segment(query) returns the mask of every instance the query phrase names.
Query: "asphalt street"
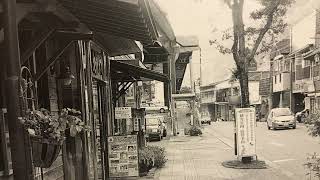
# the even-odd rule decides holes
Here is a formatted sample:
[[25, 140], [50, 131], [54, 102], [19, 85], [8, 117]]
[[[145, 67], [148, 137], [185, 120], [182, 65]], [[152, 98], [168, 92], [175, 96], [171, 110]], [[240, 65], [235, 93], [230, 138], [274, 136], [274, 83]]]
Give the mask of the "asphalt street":
[[[168, 162], [166, 166], [159, 170], [155, 179], [244, 179], [269, 179], [306, 180], [311, 178], [305, 174], [309, 171], [302, 165], [307, 162], [307, 155], [316, 152], [320, 154], [320, 138], [315, 138], [308, 135], [307, 129], [304, 125], [299, 124], [296, 129], [276, 130], [268, 130], [265, 122], [258, 122], [256, 129], [256, 148], [258, 159], [265, 160], [269, 167], [267, 170], [244, 170], [224, 168], [220, 163], [227, 160], [237, 159], [234, 155], [233, 122], [217, 122], [210, 125], [203, 126], [203, 135], [200, 137], [179, 136], [164, 140], [160, 142], [150, 142], [149, 145], [158, 145], [166, 147], [168, 154]], [[310, 179], [316, 179], [314, 176]]]
[[[307, 161], [308, 154], [312, 154], [316, 152], [320, 154], [320, 138], [315, 137], [311, 137], [308, 133], [307, 127], [303, 124], [298, 124], [296, 129], [268, 130], [265, 122], [258, 122], [256, 128], [256, 150], [258, 158], [266, 160], [268, 164], [272, 166], [281, 170], [281, 171], [294, 179], [306, 179], [307, 170], [304, 165]], [[233, 134], [234, 130], [233, 126], [233, 122], [217, 122], [212, 125], [205, 128], [205, 131], [209, 134], [213, 136], [217, 136], [222, 141], [234, 147]]]

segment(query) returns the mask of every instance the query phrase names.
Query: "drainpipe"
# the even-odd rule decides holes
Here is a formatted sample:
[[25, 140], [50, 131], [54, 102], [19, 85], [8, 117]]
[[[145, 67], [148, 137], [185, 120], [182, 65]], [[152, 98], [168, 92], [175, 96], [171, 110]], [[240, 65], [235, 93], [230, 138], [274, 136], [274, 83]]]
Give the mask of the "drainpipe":
[[26, 138], [25, 131], [23, 125], [19, 122], [22, 116], [21, 107], [19, 96], [20, 92], [19, 93], [20, 87], [19, 83], [20, 71], [20, 56], [18, 38], [18, 31], [16, 19], [17, 12], [16, 11], [16, 0], [3, 0], [4, 14], [4, 21], [5, 47], [4, 51], [6, 54], [5, 60], [6, 59], [7, 76], [6, 83], [6, 97], [11, 99], [6, 101], [8, 116], [8, 122], [10, 138], [11, 150], [14, 175], [14, 180], [33, 180], [33, 171], [31, 155], [30, 143], [28, 143], [29, 139]]

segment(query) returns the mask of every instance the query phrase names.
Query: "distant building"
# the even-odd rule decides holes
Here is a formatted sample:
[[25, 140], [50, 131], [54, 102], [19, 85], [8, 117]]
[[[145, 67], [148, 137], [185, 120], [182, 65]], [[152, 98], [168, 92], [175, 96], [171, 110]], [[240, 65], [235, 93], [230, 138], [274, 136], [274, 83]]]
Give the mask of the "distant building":
[[[238, 97], [240, 96], [240, 83], [236, 80], [227, 79], [227, 80], [222, 81], [210, 84], [205, 86], [201, 86], [201, 113], [202, 117], [205, 116], [209, 116], [213, 120], [222, 120], [226, 121], [233, 120], [232, 111], [237, 106], [230, 103], [231, 98]], [[262, 97], [259, 93], [260, 83], [261, 79], [266, 77], [269, 72], [267, 71], [252, 71], [248, 73], [249, 79], [249, 87], [250, 95], [249, 93], [250, 104], [255, 106], [258, 110], [259, 109], [262, 101]]]

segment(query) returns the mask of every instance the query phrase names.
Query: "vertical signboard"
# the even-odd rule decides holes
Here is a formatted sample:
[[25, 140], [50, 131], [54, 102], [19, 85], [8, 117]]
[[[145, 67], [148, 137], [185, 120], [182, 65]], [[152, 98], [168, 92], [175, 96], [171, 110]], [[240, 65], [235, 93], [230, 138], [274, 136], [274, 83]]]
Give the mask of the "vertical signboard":
[[236, 132], [237, 152], [238, 158], [254, 156], [256, 156], [255, 127], [255, 109], [253, 108], [236, 108], [235, 110], [236, 124]]
[[139, 176], [138, 155], [137, 136], [135, 135], [129, 135], [125, 136], [114, 136], [108, 137], [109, 167], [109, 177], [114, 178], [132, 177], [136, 177]]

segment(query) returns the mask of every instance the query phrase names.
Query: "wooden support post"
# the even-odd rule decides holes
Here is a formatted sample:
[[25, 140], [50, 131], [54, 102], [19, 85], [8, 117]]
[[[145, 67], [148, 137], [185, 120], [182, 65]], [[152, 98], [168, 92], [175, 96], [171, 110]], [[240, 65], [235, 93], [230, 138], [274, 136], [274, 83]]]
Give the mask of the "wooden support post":
[[6, 85], [6, 98], [11, 98], [6, 101], [7, 105], [8, 115], [8, 121], [10, 138], [10, 142], [12, 154], [14, 177], [15, 180], [33, 180], [33, 171], [31, 154], [29, 145], [26, 141], [25, 131], [23, 126], [20, 122], [19, 118], [23, 115], [20, 108], [21, 106], [19, 98], [20, 90], [19, 80], [20, 74], [20, 56], [18, 40], [18, 30], [16, 22], [16, 1], [10, 0], [3, 0], [4, 10], [4, 19], [5, 25], [4, 29], [5, 39], [5, 46], [7, 74]]

